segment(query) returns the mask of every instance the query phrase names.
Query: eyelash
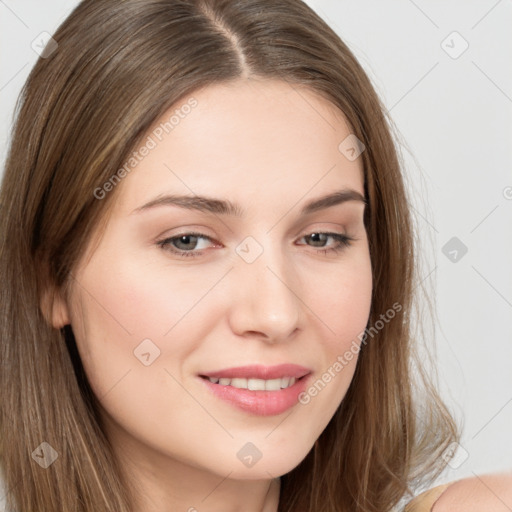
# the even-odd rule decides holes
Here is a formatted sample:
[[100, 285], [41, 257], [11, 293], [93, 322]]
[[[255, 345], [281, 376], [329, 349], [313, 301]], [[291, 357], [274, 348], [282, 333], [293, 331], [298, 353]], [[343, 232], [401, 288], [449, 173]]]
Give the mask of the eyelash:
[[[194, 257], [201, 256], [203, 253], [199, 251], [185, 251], [172, 248], [172, 241], [177, 240], [183, 237], [191, 236], [211, 240], [211, 238], [200, 233], [194, 232], [188, 232], [158, 241], [157, 240], [157, 245], [166, 251], [168, 251], [180, 257]], [[351, 246], [354, 240], [356, 239], [343, 234], [328, 232], [315, 232], [317, 231], [307, 234], [300, 238], [305, 238], [314, 234], [319, 235], [326, 235], [336, 240], [336, 245], [327, 249], [321, 248], [317, 249], [317, 253], [322, 253], [326, 255], [329, 253], [333, 253], [337, 254], [347, 247]]]

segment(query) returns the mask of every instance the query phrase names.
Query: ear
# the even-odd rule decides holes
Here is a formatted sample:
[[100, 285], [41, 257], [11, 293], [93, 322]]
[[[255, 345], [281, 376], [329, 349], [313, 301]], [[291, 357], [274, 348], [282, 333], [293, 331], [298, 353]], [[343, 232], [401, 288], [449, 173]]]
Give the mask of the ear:
[[51, 324], [54, 328], [59, 329], [70, 323], [69, 309], [62, 290], [57, 290], [53, 287], [46, 288], [41, 299], [41, 309], [45, 318], [49, 324]]

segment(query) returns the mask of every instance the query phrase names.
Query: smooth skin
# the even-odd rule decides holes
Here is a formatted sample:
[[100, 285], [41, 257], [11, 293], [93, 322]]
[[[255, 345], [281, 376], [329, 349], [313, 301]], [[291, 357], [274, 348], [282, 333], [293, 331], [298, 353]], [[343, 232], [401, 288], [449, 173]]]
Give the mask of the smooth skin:
[[[199, 377], [200, 373], [249, 364], [273, 365], [292, 362], [311, 369], [313, 383], [349, 349], [366, 327], [371, 303], [372, 279], [368, 242], [363, 221], [364, 203], [353, 199], [303, 215], [299, 212], [307, 202], [338, 191], [351, 190], [365, 196], [361, 157], [351, 161], [337, 147], [352, 133], [341, 111], [309, 90], [278, 81], [248, 79], [202, 89], [193, 95], [198, 105], [169, 132], [111, 193], [117, 194], [104, 231], [96, 234], [74, 272], [70, 294], [54, 303], [52, 322], [57, 328], [70, 322], [90, 385], [101, 403], [104, 426], [122, 466], [139, 496], [135, 512], [193, 511], [204, 512], [276, 512], [279, 498], [279, 477], [299, 465], [337, 410], [353, 377], [357, 355], [306, 405], [299, 403], [280, 415], [262, 416], [237, 409], [213, 395]], [[206, 196], [236, 203], [241, 211], [239, 216], [193, 210], [168, 204], [140, 209], [144, 205], [169, 194]], [[236, 456], [247, 442], [255, 445], [263, 457], [250, 468]], [[134, 354], [143, 340], [157, 357], [147, 366]], [[250, 236], [249, 252], [263, 250], [250, 264], [236, 250]], [[177, 104], [154, 125], [169, 118]], [[338, 243], [339, 236], [351, 237], [347, 243]], [[199, 237], [180, 238], [190, 233], [200, 233]]]
[[432, 512], [510, 512], [512, 509], [512, 474], [489, 474], [460, 480], [450, 485], [437, 501], [432, 508]]

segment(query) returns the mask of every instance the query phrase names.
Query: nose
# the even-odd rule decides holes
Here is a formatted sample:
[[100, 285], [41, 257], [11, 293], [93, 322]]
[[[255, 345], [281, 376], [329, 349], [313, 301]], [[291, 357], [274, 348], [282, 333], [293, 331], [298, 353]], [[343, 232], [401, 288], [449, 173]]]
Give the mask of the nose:
[[300, 282], [293, 267], [284, 257], [281, 250], [277, 248], [271, 249], [267, 247], [259, 257], [250, 264], [241, 259], [237, 261], [236, 268], [232, 275], [233, 280], [229, 320], [232, 331], [238, 335], [246, 337], [258, 337], [268, 342], [273, 343], [285, 341], [293, 335], [300, 326], [304, 304], [301, 298]]

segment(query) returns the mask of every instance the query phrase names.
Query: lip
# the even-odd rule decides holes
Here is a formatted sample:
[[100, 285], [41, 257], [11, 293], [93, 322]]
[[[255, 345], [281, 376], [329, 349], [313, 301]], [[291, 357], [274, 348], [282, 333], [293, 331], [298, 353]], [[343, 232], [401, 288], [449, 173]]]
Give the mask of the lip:
[[311, 370], [305, 367], [293, 364], [281, 364], [273, 366], [251, 365], [229, 368], [200, 374], [200, 376], [226, 378], [254, 378], [267, 380], [285, 377], [295, 377], [297, 380], [312, 372]]
[[[199, 376], [200, 380], [214, 396], [226, 402], [237, 409], [259, 416], [272, 416], [281, 414], [294, 406], [298, 403], [298, 396], [305, 391], [311, 376], [311, 371], [304, 367], [291, 364], [284, 364], [270, 367], [255, 365], [231, 368], [213, 372], [203, 373]], [[268, 380], [287, 376], [298, 379], [293, 385], [287, 388], [274, 391], [260, 390], [256, 391], [211, 383], [207, 377], [231, 378], [254, 378]]]

